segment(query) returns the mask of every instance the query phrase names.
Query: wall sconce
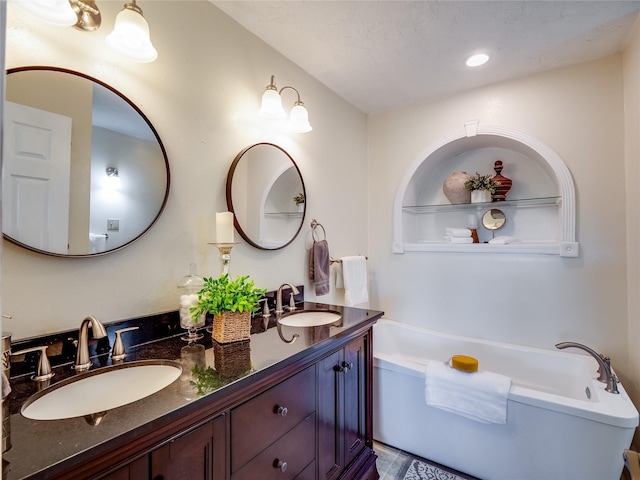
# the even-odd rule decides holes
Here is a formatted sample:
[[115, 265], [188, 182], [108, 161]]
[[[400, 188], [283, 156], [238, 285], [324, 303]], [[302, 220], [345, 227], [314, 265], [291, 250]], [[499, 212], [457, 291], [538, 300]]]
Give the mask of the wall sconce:
[[112, 189], [119, 189], [121, 186], [121, 182], [117, 168], [112, 166], [106, 167], [106, 173], [107, 177], [106, 182], [106, 186]]
[[283, 107], [281, 94], [286, 89], [290, 89], [296, 92], [297, 96], [297, 100], [294, 104], [289, 116], [288, 129], [293, 132], [300, 133], [308, 132], [312, 130], [311, 126], [308, 119], [308, 112], [300, 98], [300, 94], [294, 87], [286, 86], [278, 91], [275, 82], [275, 76], [272, 74], [270, 83], [267, 87], [262, 97], [261, 107], [259, 115], [265, 117], [277, 119], [282, 119], [286, 117]]
[[[114, 28], [113, 32], [106, 37], [107, 42], [114, 50], [132, 60], [140, 62], [153, 62], [157, 57], [157, 52], [150, 41], [149, 28], [141, 10], [136, 4], [136, 0], [131, 0], [116, 17]], [[95, 31], [101, 26], [101, 13], [94, 0], [12, 0], [29, 12], [50, 23], [61, 26], [72, 26], [83, 31]]]

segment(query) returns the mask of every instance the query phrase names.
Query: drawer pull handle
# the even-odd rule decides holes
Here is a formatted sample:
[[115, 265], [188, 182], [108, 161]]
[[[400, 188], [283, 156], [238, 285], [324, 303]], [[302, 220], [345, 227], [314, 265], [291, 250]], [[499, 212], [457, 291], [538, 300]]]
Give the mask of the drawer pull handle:
[[279, 470], [284, 473], [287, 470], [288, 466], [287, 462], [285, 462], [280, 460], [276, 460], [275, 468]]
[[276, 410], [276, 414], [282, 417], [284, 417], [288, 414], [288, 410], [287, 407], [282, 406], [278, 406]]

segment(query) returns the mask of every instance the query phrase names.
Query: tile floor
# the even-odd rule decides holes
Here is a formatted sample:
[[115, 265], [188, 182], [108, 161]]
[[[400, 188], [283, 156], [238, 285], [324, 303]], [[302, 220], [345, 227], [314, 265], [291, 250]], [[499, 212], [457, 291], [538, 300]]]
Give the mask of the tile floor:
[[408, 461], [414, 457], [403, 451], [379, 442], [374, 442], [374, 450], [378, 456], [377, 463], [377, 468], [380, 476], [380, 480], [402, 480], [408, 466]]

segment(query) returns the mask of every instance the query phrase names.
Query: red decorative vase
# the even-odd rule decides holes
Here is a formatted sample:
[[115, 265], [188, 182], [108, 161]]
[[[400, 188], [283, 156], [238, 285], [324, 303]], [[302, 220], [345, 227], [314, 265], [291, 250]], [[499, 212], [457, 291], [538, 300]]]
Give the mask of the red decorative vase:
[[508, 193], [512, 187], [512, 180], [500, 174], [503, 168], [503, 161], [497, 160], [494, 164], [494, 168], [496, 175], [492, 178], [496, 185], [495, 192], [492, 196], [493, 202], [501, 201], [505, 201]]

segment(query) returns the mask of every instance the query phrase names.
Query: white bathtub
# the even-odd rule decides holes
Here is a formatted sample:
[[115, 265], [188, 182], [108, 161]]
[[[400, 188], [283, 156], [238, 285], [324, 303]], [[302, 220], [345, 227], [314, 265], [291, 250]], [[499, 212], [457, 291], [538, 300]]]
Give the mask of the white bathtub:
[[[619, 385], [620, 394], [616, 395], [606, 392], [603, 384], [596, 380], [597, 363], [590, 357], [565, 351], [546, 350], [444, 334], [384, 319], [374, 326], [374, 439], [485, 480], [552, 480], [619, 480], [623, 467], [623, 450], [629, 447], [638, 421], [638, 414], [623, 387]], [[484, 424], [426, 405], [424, 398], [424, 373], [427, 359], [445, 361], [455, 354], [469, 355], [478, 359], [480, 370], [496, 372], [513, 378], [508, 400], [506, 424]]]

